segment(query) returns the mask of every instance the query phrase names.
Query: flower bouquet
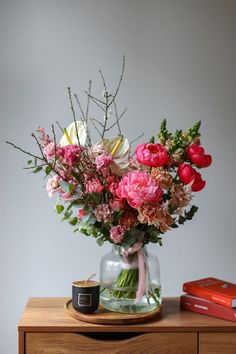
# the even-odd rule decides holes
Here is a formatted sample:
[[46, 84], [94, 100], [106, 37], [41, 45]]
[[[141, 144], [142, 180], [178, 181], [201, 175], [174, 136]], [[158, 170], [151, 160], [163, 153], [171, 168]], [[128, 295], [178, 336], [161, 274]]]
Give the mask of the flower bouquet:
[[[102, 72], [100, 71], [104, 91], [101, 99], [92, 95], [90, 81], [87, 93], [87, 105], [85, 110], [76, 94], [72, 97], [70, 87], [68, 91], [70, 104], [74, 121], [64, 130], [57, 121], [61, 136], [58, 142], [53, 125], [51, 138], [43, 128], [37, 128], [37, 134], [32, 134], [39, 149], [39, 155], [33, 154], [10, 142], [9, 144], [30, 156], [26, 168], [35, 173], [43, 172], [47, 178], [46, 189], [49, 197], [56, 196], [55, 211], [74, 228], [74, 232], [78, 232], [94, 237], [100, 247], [105, 241], [115, 245], [118, 269], [115, 278], [102, 275], [112, 273], [111, 261], [106, 260], [101, 269], [101, 297], [106, 308], [114, 309], [109, 303], [128, 303], [134, 311], [141, 312], [160, 306], [161, 300], [160, 284], [150, 278], [147, 249], [144, 247], [149, 243], [157, 243], [162, 246], [162, 237], [168, 231], [192, 219], [198, 208], [192, 204], [194, 193], [202, 190], [206, 183], [198, 170], [210, 166], [212, 159], [200, 144], [200, 121], [187, 131], [177, 130], [173, 133], [168, 131], [165, 118], [161, 123], [158, 134], [133, 148], [133, 155], [130, 140], [121, 132], [120, 121], [126, 111], [118, 113], [116, 102], [124, 72], [125, 61], [123, 61], [122, 71], [115, 93], [110, 93]], [[91, 118], [89, 111], [91, 102], [102, 110], [102, 120]], [[90, 133], [91, 125], [98, 134], [98, 140], [93, 144]], [[79, 106], [80, 120], [76, 118], [75, 102]], [[110, 134], [116, 127], [117, 133]], [[119, 311], [120, 307], [116, 305], [115, 310]], [[138, 307], [141, 303], [143, 310]]]

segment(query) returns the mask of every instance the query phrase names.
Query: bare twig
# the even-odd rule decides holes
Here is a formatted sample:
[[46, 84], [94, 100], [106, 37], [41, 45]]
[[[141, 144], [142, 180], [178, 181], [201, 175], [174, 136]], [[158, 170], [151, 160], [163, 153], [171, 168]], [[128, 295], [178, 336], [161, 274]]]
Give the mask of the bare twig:
[[85, 118], [87, 124], [88, 121], [88, 117], [89, 111], [90, 99], [91, 91], [92, 83], [90, 79], [89, 83], [88, 92], [89, 95], [87, 97], [87, 102], [86, 111]]
[[74, 96], [79, 107], [83, 120], [84, 122], [85, 120], [85, 116], [82, 106], [80, 102], [77, 94], [74, 94]]
[[79, 146], [80, 144], [80, 142], [78, 132], [78, 128], [77, 126], [75, 113], [74, 109], [71, 95], [71, 91], [70, 87], [66, 88], [68, 89], [69, 98], [72, 112], [73, 116], [74, 123], [75, 125], [77, 139]]
[[93, 119], [91, 117], [90, 120], [95, 129], [98, 133], [101, 138], [103, 138], [102, 135], [99, 130], [95, 124]]
[[132, 144], [137, 141], [137, 140], [143, 136], [144, 136], [144, 133], [141, 134], [129, 143]]
[[115, 100], [114, 101], [114, 105], [115, 111], [116, 121], [115, 125], [116, 123], [118, 128], [119, 134], [120, 136], [121, 134], [121, 130], [119, 122], [118, 111], [117, 113], [117, 108]]
[[57, 158], [57, 151], [56, 136], [54, 126], [52, 123], [52, 130], [54, 142], [54, 156], [55, 154], [54, 158], [54, 162], [53, 165], [54, 169], [55, 169]]
[[63, 129], [58, 121], [56, 121], [56, 123], [63, 134], [64, 134], [64, 130]]
[[6, 143], [12, 146], [16, 149], [17, 149], [26, 154], [39, 160], [44, 161], [45, 161], [44, 159], [29, 152], [23, 149], [8, 141], [6, 141]]
[[112, 100], [110, 101], [108, 109], [111, 106], [115, 99], [119, 91], [122, 80], [124, 75], [125, 63], [125, 56], [123, 56], [122, 70], [121, 73], [118, 85], [114, 95], [112, 96]]
[[94, 118], [89, 118], [91, 119], [101, 126], [101, 127], [105, 127], [104, 126], [101, 122]]
[[105, 96], [108, 95], [107, 86], [106, 85], [105, 78], [104, 78], [102, 70], [99, 70], [99, 72], [101, 76], [104, 88], [105, 94]]
[[126, 112], [127, 110], [127, 106], [118, 118], [116, 107], [116, 104], [115, 106], [116, 118], [116, 122], [112, 124], [108, 129], [107, 127], [105, 131], [107, 131], [113, 128], [117, 123], [118, 127], [120, 136], [121, 135], [121, 131], [120, 127], [119, 122], [123, 116]]
[[31, 169], [35, 169], [37, 167], [43, 167], [48, 165], [49, 164], [46, 163], [42, 164], [35, 166], [24, 167], [22, 168], [26, 170]]
[[96, 98], [90, 94], [86, 91], [84, 92], [87, 94], [88, 98], [90, 98], [99, 108], [105, 112], [105, 108], [101, 106], [98, 102], [100, 102], [100, 103], [105, 105], [106, 104], [102, 101]]

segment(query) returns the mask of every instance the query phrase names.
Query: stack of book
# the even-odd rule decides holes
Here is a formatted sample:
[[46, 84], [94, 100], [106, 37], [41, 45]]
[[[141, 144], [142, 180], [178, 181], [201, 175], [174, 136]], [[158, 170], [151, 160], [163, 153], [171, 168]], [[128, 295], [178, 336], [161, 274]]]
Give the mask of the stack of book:
[[182, 309], [219, 318], [227, 320], [236, 322], [236, 284], [217, 279], [218, 278], [209, 277], [198, 280], [187, 282], [183, 284], [183, 290], [185, 293], [180, 298], [180, 304]]

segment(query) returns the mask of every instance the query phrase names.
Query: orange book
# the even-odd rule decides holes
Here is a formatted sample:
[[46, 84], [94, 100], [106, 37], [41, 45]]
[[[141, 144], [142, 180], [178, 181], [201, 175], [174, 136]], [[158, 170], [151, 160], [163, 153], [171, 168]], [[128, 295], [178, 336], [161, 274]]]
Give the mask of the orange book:
[[236, 307], [236, 284], [217, 279], [218, 278], [209, 277], [201, 279], [193, 281], [183, 283], [183, 291], [192, 295], [198, 297], [211, 301], [230, 308]]

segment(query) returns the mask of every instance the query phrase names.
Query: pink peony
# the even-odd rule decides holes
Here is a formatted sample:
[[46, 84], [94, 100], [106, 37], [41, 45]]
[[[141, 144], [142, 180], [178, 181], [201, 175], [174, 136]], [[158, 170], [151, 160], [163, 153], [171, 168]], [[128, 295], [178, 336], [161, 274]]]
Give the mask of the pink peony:
[[48, 179], [46, 187], [46, 191], [47, 191], [49, 197], [51, 198], [53, 195], [55, 193], [61, 190], [60, 183], [59, 185], [60, 178], [57, 174], [56, 176], [54, 176]]
[[100, 193], [102, 192], [104, 188], [102, 184], [101, 183], [98, 178], [94, 178], [92, 179], [87, 181], [86, 184], [86, 192], [89, 193]]
[[78, 161], [80, 157], [81, 152], [83, 151], [83, 147], [82, 146], [72, 145], [65, 145], [67, 146], [63, 146], [61, 150], [61, 154], [66, 163], [71, 166], [75, 165]]
[[167, 163], [169, 158], [168, 154], [165, 148], [160, 144], [142, 144], [138, 145], [135, 152], [136, 152], [136, 157], [137, 159], [140, 163], [150, 167], [160, 167]]
[[109, 205], [112, 210], [112, 211], [117, 212], [124, 209], [125, 205], [125, 201], [124, 199], [114, 198], [116, 199], [111, 199], [109, 203]]
[[123, 226], [119, 225], [117, 226], [115, 226], [110, 229], [110, 237], [115, 244], [120, 243], [123, 241], [125, 229]]
[[140, 207], [143, 203], [156, 202], [160, 201], [163, 194], [162, 190], [156, 183], [152, 178], [149, 173], [142, 171], [134, 171], [129, 173], [123, 177], [119, 184], [119, 186], [116, 192], [117, 196], [121, 199], [126, 198], [131, 207], [136, 208]]

